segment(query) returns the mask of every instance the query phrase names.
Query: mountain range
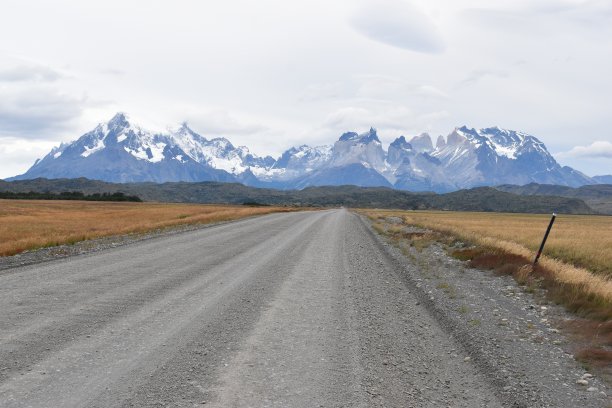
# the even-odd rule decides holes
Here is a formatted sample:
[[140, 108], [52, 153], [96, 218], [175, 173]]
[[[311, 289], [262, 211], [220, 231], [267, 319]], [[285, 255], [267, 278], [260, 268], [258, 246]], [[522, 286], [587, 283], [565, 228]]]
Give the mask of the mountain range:
[[110, 121], [99, 124], [96, 128], [70, 143], [61, 144], [35, 163], [27, 172], [8, 180], [21, 180], [42, 177], [50, 179], [83, 177], [111, 182], [197, 182], [204, 181], [237, 182], [250, 186], [283, 189], [301, 189], [311, 186], [336, 185], [353, 185], [367, 187], [389, 187], [402, 190], [445, 192], [474, 187], [507, 184], [522, 185], [530, 183], [554, 184], [574, 187], [605, 182], [606, 175], [599, 181], [571, 168], [560, 166], [548, 151], [543, 143], [535, 137], [524, 133], [495, 127], [477, 130], [464, 127], [455, 128], [446, 138], [439, 135], [434, 146], [431, 136], [425, 133], [408, 139], [402, 135], [384, 149], [375, 129], [362, 133], [346, 132], [332, 145], [311, 147], [307, 145], [290, 148], [277, 158], [256, 156], [243, 146], [236, 147], [226, 138], [206, 138], [195, 132], [185, 123], [164, 133], [150, 132], [131, 122], [125, 114], [119, 112]]

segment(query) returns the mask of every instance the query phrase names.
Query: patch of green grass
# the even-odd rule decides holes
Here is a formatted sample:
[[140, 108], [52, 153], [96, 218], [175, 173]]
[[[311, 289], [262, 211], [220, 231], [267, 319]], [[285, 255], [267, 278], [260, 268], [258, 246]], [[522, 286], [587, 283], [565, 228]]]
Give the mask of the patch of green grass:
[[437, 286], [438, 289], [441, 289], [452, 299], [456, 298], [456, 288], [447, 282], [439, 282]]
[[461, 305], [458, 309], [457, 311], [462, 314], [466, 314], [470, 311], [468, 306], [466, 305]]

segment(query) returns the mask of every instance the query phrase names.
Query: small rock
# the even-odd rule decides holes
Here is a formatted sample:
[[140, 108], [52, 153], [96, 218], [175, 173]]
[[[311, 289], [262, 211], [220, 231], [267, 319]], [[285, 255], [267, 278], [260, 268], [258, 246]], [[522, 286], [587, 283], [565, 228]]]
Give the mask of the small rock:
[[589, 373], [585, 373], [584, 375], [583, 373], [582, 379], [589, 379], [593, 377], [593, 375]]
[[465, 356], [464, 361], [467, 362], [471, 361], [471, 357], [466, 357]]
[[576, 384], [586, 386], [588, 385], [588, 381], [583, 379], [580, 379], [576, 381]]
[[599, 391], [598, 388], [594, 387], [591, 387], [587, 388], [587, 391], [590, 392], [597, 392]]

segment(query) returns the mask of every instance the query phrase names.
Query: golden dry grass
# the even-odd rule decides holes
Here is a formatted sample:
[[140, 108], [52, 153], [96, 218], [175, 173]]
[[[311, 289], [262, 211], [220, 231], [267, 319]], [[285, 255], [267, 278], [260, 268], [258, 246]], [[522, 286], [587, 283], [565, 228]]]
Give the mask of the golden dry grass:
[[[474, 240], [505, 249], [532, 257], [538, 249], [550, 218], [548, 215], [488, 213], [413, 211], [377, 211], [377, 213], [400, 216], [408, 223], [452, 234], [470, 240]], [[595, 216], [558, 215], [547, 242], [544, 253], [547, 259], [554, 259], [585, 269], [602, 276], [612, 278], [612, 217]]]
[[283, 207], [256, 207], [188, 204], [146, 203], [65, 201], [21, 200], [0, 200], [0, 256], [13, 255], [27, 250], [70, 243], [107, 236], [138, 233], [180, 225], [191, 224], [204, 224], [231, 220], [276, 212], [294, 211], [295, 209]]
[[[548, 279], [554, 284], [557, 295], [570, 309], [576, 309], [588, 299], [590, 312], [596, 308], [599, 316], [610, 316], [612, 312], [612, 217], [594, 216], [568, 216], [562, 215], [557, 218], [538, 266], [549, 275]], [[499, 252], [518, 256], [528, 264], [534, 257], [550, 218], [546, 215], [487, 213], [376, 210], [364, 212], [373, 219], [384, 220], [387, 216], [400, 217], [406, 224], [419, 226], [453, 236], [470, 243]], [[525, 275], [533, 271], [528, 268], [523, 270], [517, 275], [518, 280], [526, 280]]]

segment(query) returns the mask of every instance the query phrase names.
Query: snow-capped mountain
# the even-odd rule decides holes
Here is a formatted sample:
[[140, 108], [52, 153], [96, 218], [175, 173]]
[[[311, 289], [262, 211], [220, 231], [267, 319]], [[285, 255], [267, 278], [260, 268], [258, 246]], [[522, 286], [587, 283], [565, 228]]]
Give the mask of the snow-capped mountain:
[[199, 163], [220, 170], [222, 170], [234, 175], [240, 175], [249, 169], [256, 174], [262, 174], [275, 163], [275, 159], [270, 156], [262, 157], [258, 157], [250, 153], [248, 148], [244, 146], [234, 147], [230, 141], [223, 137], [215, 138], [209, 140], [198, 134], [188, 127], [187, 123], [183, 123], [177, 130], [171, 131], [171, 135], [176, 144], [190, 157]]
[[266, 172], [262, 172], [260, 176], [261, 180], [288, 182], [325, 166], [330, 162], [332, 153], [332, 146], [325, 146], [311, 147], [306, 145], [302, 145], [298, 147], [293, 147], [285, 151], [273, 164]]
[[320, 166], [312, 171], [302, 175], [294, 181], [293, 186], [297, 188], [319, 185], [341, 185], [350, 184], [362, 186], [393, 186], [383, 175], [389, 171], [386, 161], [386, 154], [374, 129], [370, 129], [370, 131], [362, 134], [351, 132], [344, 133], [334, 145], [326, 156], [327, 161], [321, 162]]
[[448, 137], [446, 143], [432, 152], [432, 156], [438, 159], [443, 165], [447, 179], [456, 189], [477, 186], [505, 184], [527, 184], [532, 182], [576, 186], [594, 183], [589, 177], [568, 167], [561, 167], [550, 154], [543, 143], [533, 136], [523, 133], [494, 127], [477, 130], [464, 127], [456, 128]]
[[113, 182], [220, 181], [240, 182], [254, 186], [267, 186], [281, 188], [303, 188], [309, 186], [351, 184], [363, 186], [384, 186], [407, 190], [444, 192], [484, 185], [540, 183], [576, 186], [598, 183], [575, 169], [560, 166], [550, 154], [543, 143], [533, 136], [524, 133], [492, 127], [479, 130], [461, 127], [455, 129], [445, 138], [439, 135], [434, 146], [430, 136], [424, 133], [408, 140], [402, 135], [384, 149], [375, 129], [361, 134], [350, 132], [345, 133], [332, 145], [313, 147], [305, 145], [290, 148], [278, 158], [255, 156], [245, 146], [235, 147], [228, 139], [221, 137], [206, 139], [184, 124], [165, 133], [149, 132], [131, 123], [125, 115], [120, 113], [73, 142], [62, 144], [34, 164], [26, 173], [12, 179], [85, 177]]
[[187, 138], [182, 139], [180, 144], [176, 135], [152, 133], [132, 124], [124, 114], [117, 114], [110, 121], [101, 124], [72, 143], [60, 145], [41, 160], [37, 161], [26, 173], [13, 179], [29, 179], [38, 177], [55, 178], [65, 178], [84, 177], [114, 182], [131, 182], [202, 181], [206, 180], [225, 181], [235, 181], [235, 177], [227, 172], [202, 163], [204, 157], [195, 155], [192, 151], [187, 152], [180, 146], [188, 144]]

